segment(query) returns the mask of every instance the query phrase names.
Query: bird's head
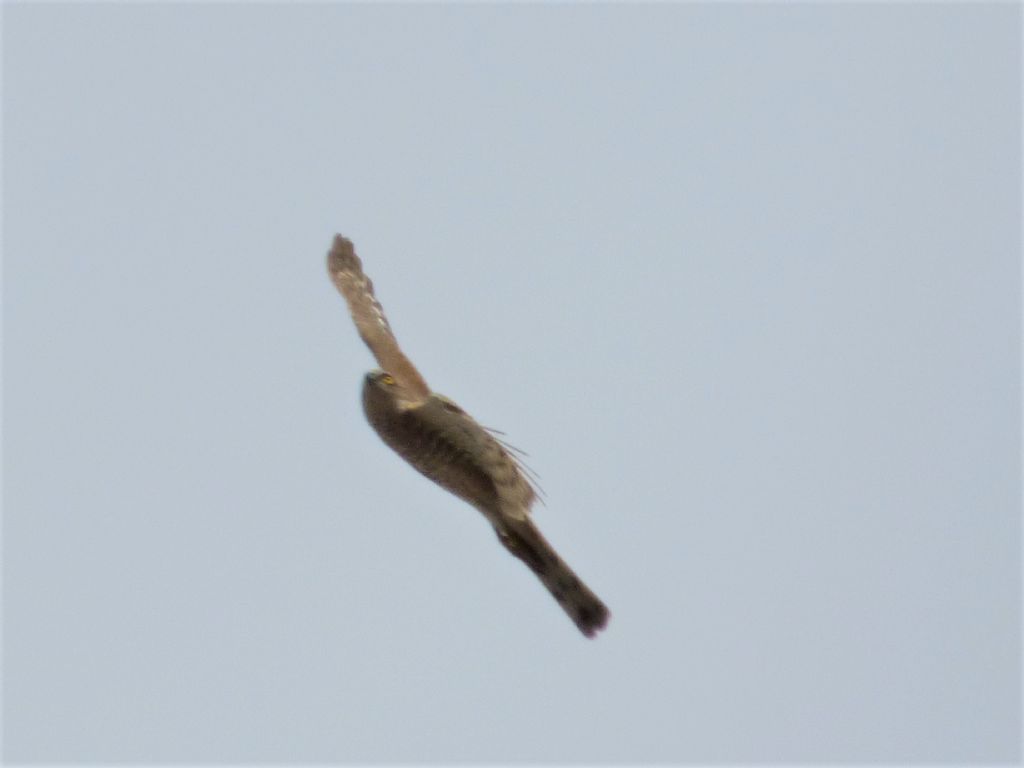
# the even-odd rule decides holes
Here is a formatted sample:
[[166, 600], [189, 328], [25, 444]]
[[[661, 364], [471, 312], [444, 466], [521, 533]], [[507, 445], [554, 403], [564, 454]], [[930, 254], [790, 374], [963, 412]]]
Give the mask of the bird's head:
[[416, 403], [416, 398], [402, 382], [387, 372], [379, 369], [368, 372], [365, 376], [364, 387], [364, 397], [371, 397], [375, 400], [389, 400], [400, 408], [411, 406]]

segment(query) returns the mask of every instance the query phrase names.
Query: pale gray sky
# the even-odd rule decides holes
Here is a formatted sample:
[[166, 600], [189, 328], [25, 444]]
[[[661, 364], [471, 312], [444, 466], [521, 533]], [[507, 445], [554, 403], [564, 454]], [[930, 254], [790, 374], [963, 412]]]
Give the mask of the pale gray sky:
[[[3, 464], [4, 752], [5, 762], [870, 762], [1017, 761], [1020, 757], [1020, 5], [903, 5], [5, 5], [3, 11]], [[583, 640], [525, 568], [502, 550], [481, 516], [402, 465], [364, 423], [357, 392], [371, 362], [323, 268], [334, 232], [353, 237], [402, 342], [431, 384], [530, 453], [548, 496], [537, 522], [614, 612], [599, 640]]]

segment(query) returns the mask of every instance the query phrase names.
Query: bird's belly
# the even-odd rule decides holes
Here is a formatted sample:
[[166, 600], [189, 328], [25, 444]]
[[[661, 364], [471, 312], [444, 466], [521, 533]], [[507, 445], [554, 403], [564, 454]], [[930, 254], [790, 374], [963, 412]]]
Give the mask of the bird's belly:
[[371, 419], [371, 424], [384, 442], [420, 473], [437, 484], [475, 507], [489, 517], [498, 510], [498, 494], [492, 478], [471, 445], [467, 446], [459, 437], [425, 425], [412, 414], [403, 413], [378, 421]]

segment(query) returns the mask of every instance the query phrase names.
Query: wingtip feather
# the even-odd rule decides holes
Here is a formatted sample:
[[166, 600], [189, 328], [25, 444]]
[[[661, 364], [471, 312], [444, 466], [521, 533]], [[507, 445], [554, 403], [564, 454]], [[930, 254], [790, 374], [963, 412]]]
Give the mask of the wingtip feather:
[[359, 260], [356, 254], [352, 241], [339, 234], [336, 234], [328, 255], [328, 268], [330, 273], [334, 274], [360, 264]]

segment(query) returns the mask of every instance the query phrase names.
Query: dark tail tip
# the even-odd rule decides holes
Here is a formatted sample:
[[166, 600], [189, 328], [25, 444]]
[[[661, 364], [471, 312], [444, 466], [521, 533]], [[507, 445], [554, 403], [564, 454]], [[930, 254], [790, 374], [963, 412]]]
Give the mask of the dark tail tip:
[[574, 607], [573, 618], [577, 626], [584, 635], [589, 638], [595, 638], [597, 633], [605, 628], [610, 617], [610, 613], [607, 607], [597, 598], [592, 595], [591, 599], [585, 601]]

